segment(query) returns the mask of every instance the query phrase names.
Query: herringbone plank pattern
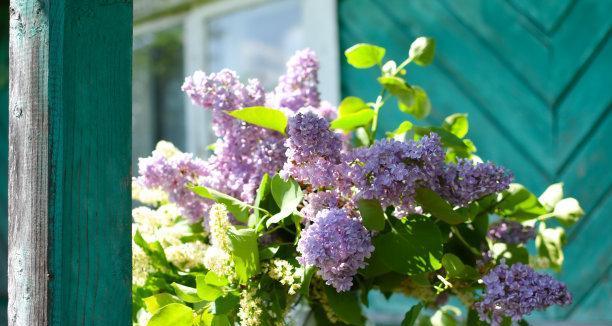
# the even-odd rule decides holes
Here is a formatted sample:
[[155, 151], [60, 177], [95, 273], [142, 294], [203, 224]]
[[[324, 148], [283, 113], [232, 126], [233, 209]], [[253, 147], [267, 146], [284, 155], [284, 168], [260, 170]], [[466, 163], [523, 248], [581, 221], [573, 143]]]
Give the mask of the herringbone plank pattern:
[[[612, 108], [612, 59], [611, 26], [612, 0], [551, 0], [545, 1], [517, 0], [340, 0], [339, 5], [340, 41], [342, 51], [357, 42], [375, 43], [387, 48], [387, 57], [399, 60], [405, 57], [411, 41], [419, 34], [436, 37], [438, 50], [434, 65], [426, 68], [409, 68], [408, 80], [423, 87], [429, 92], [435, 110], [428, 122], [439, 123], [444, 116], [454, 112], [468, 112], [471, 124], [470, 137], [475, 141], [483, 158], [493, 160], [513, 169], [519, 182], [524, 183], [535, 192], [541, 192], [547, 184], [561, 180], [565, 181], [568, 193], [580, 199], [587, 213], [583, 221], [570, 231], [566, 254], [566, 269], [560, 277], [566, 282], [574, 294], [574, 303], [571, 307], [548, 312], [549, 317], [585, 321], [612, 321], [610, 274], [612, 241], [609, 235], [612, 204], [610, 197], [612, 157], [612, 121], [609, 114]], [[358, 71], [342, 64], [342, 95], [366, 95], [374, 99], [378, 90], [374, 82], [375, 71]], [[402, 114], [390, 108], [383, 115], [382, 127], [390, 131], [402, 118]]]

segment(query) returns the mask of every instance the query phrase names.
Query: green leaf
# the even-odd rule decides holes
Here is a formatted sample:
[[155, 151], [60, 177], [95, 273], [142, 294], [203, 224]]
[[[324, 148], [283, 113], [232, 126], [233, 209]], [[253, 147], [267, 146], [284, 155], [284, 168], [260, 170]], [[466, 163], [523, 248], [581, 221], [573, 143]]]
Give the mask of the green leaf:
[[473, 309], [469, 309], [467, 317], [466, 326], [488, 326], [489, 324], [480, 320], [479, 316], [477, 311]]
[[410, 308], [410, 309], [405, 315], [403, 320], [401, 324], [401, 326], [414, 326], [415, 323], [423, 307], [423, 303], [418, 303]]
[[174, 271], [167, 259], [163, 248], [159, 242], [157, 241], [149, 243], [143, 238], [140, 232], [137, 229], [133, 238], [134, 243], [138, 245], [145, 253], [149, 259], [151, 259], [152, 266], [161, 271], [170, 272]]
[[368, 133], [364, 127], [360, 127], [355, 130], [355, 147], [365, 147], [370, 146], [370, 141]]
[[256, 106], [254, 107], [249, 107], [227, 112], [228, 114], [236, 118], [255, 125], [280, 132], [281, 134], [285, 134], [286, 127], [288, 122], [287, 116], [281, 111], [276, 109], [260, 106]]
[[[214, 284], [208, 283], [207, 279], [207, 275], [196, 275], [196, 290], [198, 297], [202, 300], [213, 301], [224, 293]], [[214, 276], [210, 278], [215, 278]]]
[[563, 244], [564, 246], [566, 240], [565, 235], [565, 230], [561, 227], [549, 228], [548, 229], [544, 223], [540, 223], [538, 233], [536, 236], [536, 246], [539, 256], [547, 259], [553, 269], [559, 271], [564, 261]]
[[390, 221], [394, 226], [391, 232], [377, 235], [374, 240], [375, 251], [372, 258], [374, 260], [379, 260], [390, 269], [396, 272], [411, 275], [419, 274], [425, 272], [437, 270], [441, 267], [440, 261], [443, 255], [442, 248], [442, 237], [440, 231], [434, 222], [428, 217], [416, 215], [411, 215], [404, 223], [398, 220]]
[[178, 303], [182, 302], [176, 297], [168, 293], [159, 293], [143, 299], [146, 309], [149, 313], [154, 314], [160, 309], [169, 304], [174, 303]]
[[310, 285], [312, 278], [316, 272], [316, 270], [317, 270], [315, 266], [309, 266], [304, 269], [304, 271], [303, 276], [301, 281], [300, 292], [304, 297], [308, 299], [310, 291]]
[[361, 215], [363, 224], [368, 230], [377, 231], [382, 231], [385, 226], [385, 217], [383, 209], [379, 201], [372, 199], [363, 199], [358, 201], [358, 208]]
[[381, 256], [384, 256], [383, 253], [379, 254], [375, 251], [371, 256], [371, 257], [367, 259], [367, 265], [363, 269], [359, 270], [359, 273], [367, 278], [372, 278], [391, 272], [391, 270], [384, 262]]
[[463, 113], [455, 113], [445, 118], [443, 125], [443, 128], [460, 138], [463, 138], [467, 134], [469, 129], [469, 125], [467, 117], [467, 114]]
[[416, 189], [415, 198], [424, 211], [429, 213], [447, 223], [453, 225], [459, 224], [464, 222], [468, 219], [468, 215], [464, 215], [457, 213], [449, 203], [432, 190], [425, 188]]
[[186, 286], [176, 283], [172, 283], [171, 285], [173, 289], [174, 289], [177, 296], [182, 300], [189, 303], [196, 303], [205, 300], [198, 295], [198, 291], [194, 288]]
[[373, 118], [375, 114], [374, 110], [370, 109], [364, 109], [357, 112], [343, 116], [341, 116], [331, 122], [330, 128], [335, 129], [340, 129], [346, 131], [346, 132], [351, 131], [358, 127], [363, 126], [369, 123]]
[[268, 227], [272, 224], [280, 222], [283, 219], [291, 215], [300, 203], [303, 197], [303, 193], [298, 183], [291, 178], [285, 181], [277, 174], [271, 179], [271, 192], [275, 201], [280, 208], [280, 212], [276, 214], [265, 222]]
[[556, 183], [549, 186], [547, 188], [538, 198], [541, 204], [548, 209], [553, 209], [558, 202], [563, 199], [564, 193], [563, 188], [563, 184], [561, 181], [560, 183]]
[[414, 90], [406, 83], [404, 79], [394, 76], [384, 76], [378, 78], [378, 82], [392, 95], [396, 97], [400, 103], [407, 107], [413, 105], [414, 101]]
[[412, 58], [412, 61], [421, 66], [426, 66], [432, 63], [434, 58], [435, 52], [435, 41], [433, 38], [423, 37], [419, 37], [412, 43], [409, 52], [409, 57]]
[[423, 127], [415, 126], [414, 129], [416, 135], [421, 136], [427, 135], [433, 132], [440, 136], [441, 141], [444, 147], [451, 148], [458, 151], [463, 152], [467, 152], [469, 149], [465, 142], [452, 133], [442, 128], [436, 127]]
[[228, 232], [232, 249], [231, 253], [233, 258], [236, 273], [241, 284], [246, 284], [249, 278], [259, 273], [260, 272], [259, 255], [256, 230], [246, 229], [233, 230], [233, 229]]
[[233, 324], [231, 324], [229, 319], [228, 316], [224, 315], [214, 315], [213, 317], [210, 325], [213, 326], [230, 326]]
[[221, 287], [225, 286], [229, 284], [229, 282], [225, 276], [222, 276], [218, 275], [211, 271], [210, 271], [206, 273], [204, 281], [206, 282], [206, 284], [212, 285], [214, 286]]
[[412, 115], [417, 119], [424, 119], [430, 114], [431, 110], [431, 103], [426, 92], [418, 86], [412, 86], [412, 101], [409, 102], [401, 101], [398, 104], [401, 111]]
[[368, 68], [381, 63], [386, 51], [384, 48], [370, 44], [365, 43], [362, 43], [354, 45], [345, 51], [345, 55], [348, 63], [354, 67], [359, 69]]
[[405, 141], [405, 139], [406, 133], [412, 129], [413, 125], [410, 121], [403, 121], [398, 127], [398, 128], [391, 132], [387, 132], [387, 138], [391, 138], [396, 140], [399, 141]]
[[151, 318], [147, 324], [147, 326], [165, 326], [169, 325], [178, 326], [192, 326], [193, 318], [193, 310], [189, 307], [185, 305], [178, 303], [171, 303], [158, 310]]
[[508, 265], [518, 263], [529, 264], [529, 254], [526, 248], [522, 246], [513, 245], [509, 245], [504, 243], [496, 243], [491, 246], [491, 250], [493, 253], [493, 257], [497, 260], [504, 259]]
[[442, 264], [450, 278], [460, 278], [464, 276], [465, 266], [458, 256], [448, 253], [446, 253], [442, 258]]
[[565, 226], [570, 226], [575, 223], [584, 215], [584, 211], [581, 207], [578, 201], [574, 198], [566, 198], [559, 201], [555, 204], [553, 212], [554, 216]]
[[[257, 191], [256, 193], [256, 197], [253, 204], [255, 207], [267, 209], [269, 207], [265, 207], [269, 200], [271, 188], [270, 183], [270, 177], [266, 172], [263, 176]], [[249, 218], [248, 225], [249, 227], [253, 227], [259, 224], [261, 217], [262, 212], [258, 209], [254, 209], [253, 212]]]
[[522, 221], [534, 219], [542, 215], [547, 213], [547, 211], [535, 195], [528, 190], [523, 185], [517, 184], [511, 184], [508, 190], [502, 193], [502, 200], [497, 206], [497, 213], [502, 216]]
[[229, 313], [237, 308], [240, 300], [240, 297], [235, 294], [231, 292], [217, 298], [211, 306], [211, 312], [216, 315], [221, 315]]
[[260, 250], [259, 253], [260, 261], [267, 260], [273, 258], [278, 251], [279, 250], [279, 246], [274, 246], [276, 247], [267, 247]]
[[245, 203], [240, 200], [208, 187], [202, 186], [191, 186], [188, 188], [201, 197], [213, 200], [219, 203], [224, 204], [229, 212], [233, 214], [236, 219], [241, 222], [246, 223], [248, 218], [249, 205]]
[[368, 109], [369, 107], [362, 99], [353, 96], [349, 96], [342, 100], [338, 108], [338, 116], [343, 117], [355, 113], [364, 109]]
[[453, 306], [446, 305], [438, 309], [430, 318], [430, 322], [432, 326], [456, 326], [457, 324], [455, 317], [459, 317], [461, 315], [461, 311], [457, 308]]
[[362, 314], [360, 305], [356, 293], [351, 291], [337, 293], [335, 289], [329, 286], [325, 286], [325, 289], [329, 305], [336, 316], [342, 321], [350, 325], [365, 325], [365, 319]]

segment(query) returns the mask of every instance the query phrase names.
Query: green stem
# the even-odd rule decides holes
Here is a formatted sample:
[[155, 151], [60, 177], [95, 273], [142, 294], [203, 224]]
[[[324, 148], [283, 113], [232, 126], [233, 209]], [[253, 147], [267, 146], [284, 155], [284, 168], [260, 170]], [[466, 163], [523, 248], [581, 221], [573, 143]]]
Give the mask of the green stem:
[[268, 211], [264, 209], [253, 205], [247, 204], [245, 202], [244, 206], [248, 208], [258, 210], [264, 213], [269, 216], [273, 215]]
[[376, 134], [378, 126], [378, 119], [380, 108], [384, 105], [384, 101], [383, 98], [386, 92], [385, 90], [382, 90], [380, 95], [378, 96], [373, 108], [374, 110], [374, 116], [372, 120], [372, 123], [369, 140], [371, 145], [373, 143], [376, 136]]
[[393, 76], [394, 76], [399, 72], [405, 68], [410, 62], [414, 59], [409, 57], [404, 61], [397, 67], [395, 72]]
[[274, 227], [275, 228], [270, 229], [265, 232], [264, 233], [264, 234], [268, 234], [272, 233], [277, 230], [283, 228], [283, 226], [282, 225], [278, 225]]
[[[377, 98], [373, 108], [374, 110], [374, 116], [372, 120], [371, 128], [369, 134], [369, 139], [371, 145], [374, 141], [378, 127], [379, 113], [387, 98], [386, 95], [386, 91], [383, 87], [383, 89]], [[396, 69], [392, 76], [395, 76], [409, 64], [413, 59], [409, 57], [400, 64]], [[382, 71], [382, 66], [381, 69]]]
[[481, 252], [470, 245], [460, 233], [458, 229], [455, 226], [451, 226], [451, 230], [454, 235], [473, 253], [478, 256], [481, 256], [482, 254]]
[[552, 212], [550, 213], [549, 213], [538, 216], [537, 221], [543, 221], [547, 220], [547, 219], [555, 216], [556, 215]]

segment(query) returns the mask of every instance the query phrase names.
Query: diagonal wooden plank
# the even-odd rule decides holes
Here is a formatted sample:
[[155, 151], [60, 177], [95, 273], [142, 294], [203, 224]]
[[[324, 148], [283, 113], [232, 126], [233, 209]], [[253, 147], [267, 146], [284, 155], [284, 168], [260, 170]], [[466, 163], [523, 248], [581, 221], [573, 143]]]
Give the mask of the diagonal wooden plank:
[[545, 103], [549, 103], [549, 99], [546, 93], [546, 87], [548, 75], [549, 49], [548, 38], [544, 35], [537, 36], [521, 28], [517, 28], [516, 22], [523, 17], [515, 11], [508, 5], [503, 2], [482, 0], [466, 0], [461, 2], [446, 0], [439, 1], [457, 20], [462, 25], [467, 29], [502, 62]]
[[533, 24], [545, 33], [550, 33], [557, 26], [558, 26], [567, 15], [575, 3], [575, 0], [541, 0], [537, 1], [523, 0], [507, 0], [513, 7], [531, 20]]
[[580, 199], [582, 206], [588, 211], [592, 208], [599, 198], [608, 188], [612, 180], [610, 177], [609, 170], [612, 165], [612, 157], [608, 146], [612, 135], [612, 115], [607, 115], [600, 127], [596, 129], [587, 142], [580, 146], [578, 151], [574, 154], [574, 158], [565, 171], [559, 178], [565, 182], [568, 193], [575, 197]]
[[558, 32], [552, 37], [552, 50], [550, 60], [550, 79], [548, 92], [556, 97], [560, 96], [570, 83], [577, 70], [587, 62], [593, 53], [605, 38], [609, 37], [612, 21], [609, 13], [612, 12], [612, 1], [587, 0], [577, 1], [576, 6], [571, 12], [563, 25], [560, 26]]
[[604, 325], [609, 324], [609, 321], [612, 320], [612, 312], [610, 300], [612, 297], [612, 265], [610, 265], [599, 280], [595, 282], [586, 296], [571, 309], [565, 317], [570, 321], [575, 322], [590, 323], [590, 325]]
[[[593, 216], [586, 223], [580, 236], [572, 240], [565, 248], [565, 262], [566, 266], [579, 266], [582, 268], [567, 268], [559, 275], [560, 279], [566, 283], [574, 298], [574, 303], [568, 307], [555, 309], [554, 314], [565, 316], [569, 314], [588, 294], [592, 289], [593, 285], [605, 274], [605, 270], [612, 264], [612, 257], [608, 254], [612, 249], [612, 238], [609, 237], [609, 228], [608, 213], [612, 208], [612, 198], [608, 197], [605, 202], [597, 211], [593, 212]], [[593, 245], [593, 239], [597, 239], [597, 245]]]

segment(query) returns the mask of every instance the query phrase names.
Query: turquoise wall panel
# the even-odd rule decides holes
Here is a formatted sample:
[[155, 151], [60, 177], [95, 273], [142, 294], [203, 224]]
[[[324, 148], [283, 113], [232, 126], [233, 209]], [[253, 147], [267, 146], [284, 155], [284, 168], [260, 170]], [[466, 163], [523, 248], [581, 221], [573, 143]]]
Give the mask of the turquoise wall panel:
[[[456, 112], [468, 112], [471, 125], [470, 138], [474, 140], [481, 156], [511, 168], [519, 181], [538, 194], [552, 182], [565, 181], [567, 194], [579, 198], [588, 215], [568, 233], [569, 242], [566, 248], [566, 269], [558, 276], [567, 283], [574, 296], [574, 304], [566, 308], [552, 310], [535, 318], [556, 318], [588, 323], [612, 321], [609, 278], [611, 265], [612, 239], [609, 235], [612, 204], [610, 197], [612, 154], [612, 122], [609, 114], [612, 107], [612, 85], [611, 0], [571, 0], [561, 1], [495, 0], [339, 0], [340, 47], [342, 51], [356, 43], [365, 42], [378, 44], [387, 48], [387, 58], [399, 61], [406, 57], [409, 45], [416, 36], [427, 35], [437, 39], [437, 56], [433, 65], [425, 68], [410, 65], [407, 76], [409, 81], [426, 89], [432, 100], [433, 112], [426, 123], [439, 124], [446, 115]], [[357, 95], [373, 100], [378, 92], [375, 70], [356, 70], [342, 61], [342, 96]], [[391, 130], [405, 117], [391, 106], [382, 112], [382, 129]]]

